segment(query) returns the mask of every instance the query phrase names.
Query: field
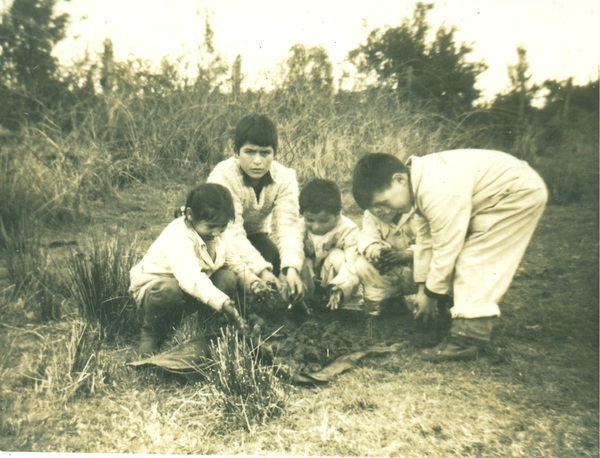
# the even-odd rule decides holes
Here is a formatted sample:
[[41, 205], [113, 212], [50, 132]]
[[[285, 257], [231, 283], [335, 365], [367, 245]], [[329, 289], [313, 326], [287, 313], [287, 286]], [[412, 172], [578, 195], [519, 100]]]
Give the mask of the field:
[[[404, 313], [368, 320], [358, 313], [319, 314], [285, 322], [289, 335], [298, 340], [298, 348], [315, 350], [287, 353], [317, 368], [336, 357], [374, 345], [398, 344], [396, 352], [362, 359], [355, 368], [322, 385], [299, 385], [277, 378], [278, 403], [272, 414], [256, 420], [230, 410], [212, 383], [188, 380], [151, 369], [134, 369], [124, 364], [135, 358], [137, 331], [110, 339], [88, 337], [80, 317], [68, 313], [57, 321], [39, 322], [26, 299], [13, 300], [6, 265], [2, 266], [3, 317], [0, 329], [0, 446], [1, 451], [346, 456], [556, 456], [565, 457], [598, 456], [598, 276], [598, 204], [587, 202], [548, 207], [516, 277], [501, 306], [503, 315], [494, 331], [494, 340], [482, 358], [472, 362], [433, 364], [419, 361], [417, 351], [435, 340], [434, 330], [416, 323]], [[85, 249], [87, 237], [95, 233], [114, 235], [125, 234], [145, 248], [170, 219], [187, 189], [179, 183], [136, 183], [117, 192], [112, 198], [94, 202], [93, 219], [45, 229], [40, 238], [50, 257], [62, 263], [73, 250]], [[87, 337], [94, 350], [85, 352], [83, 341]], [[358, 216], [353, 206], [345, 205], [351, 216]], [[90, 356], [82, 361], [77, 352]]]

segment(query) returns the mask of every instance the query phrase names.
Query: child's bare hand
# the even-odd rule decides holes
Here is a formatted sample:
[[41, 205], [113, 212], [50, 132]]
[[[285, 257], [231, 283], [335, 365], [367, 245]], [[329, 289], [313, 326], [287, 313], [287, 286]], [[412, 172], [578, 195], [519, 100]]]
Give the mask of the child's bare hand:
[[380, 260], [389, 265], [397, 265], [406, 262], [406, 256], [403, 250], [399, 250], [391, 248], [390, 249], [382, 250], [381, 254], [379, 258]]
[[298, 273], [298, 271], [294, 268], [291, 267], [287, 269], [286, 276], [286, 281], [288, 289], [289, 299], [293, 302], [299, 301], [303, 299], [305, 290], [304, 292], [305, 287]]
[[423, 322], [427, 323], [430, 318], [432, 319], [436, 317], [438, 312], [437, 303], [437, 299], [431, 298], [424, 294], [418, 293], [415, 299], [415, 308], [413, 311], [413, 317], [416, 319], [423, 318]]
[[256, 280], [251, 284], [250, 289], [253, 295], [254, 294], [258, 294], [272, 290], [269, 286], [266, 281], [260, 280]]
[[281, 292], [282, 290], [282, 285], [278, 278], [269, 270], [265, 269], [260, 273], [259, 277], [269, 286], [271, 286]]
[[232, 300], [228, 300], [223, 304], [222, 311], [228, 318], [232, 320], [235, 326], [241, 333], [245, 333], [247, 330], [247, 325], [244, 319], [240, 315], [236, 307], [235, 308], [235, 304]]
[[331, 288], [331, 291], [329, 296], [329, 300], [327, 304], [327, 308], [331, 310], [337, 310], [343, 299], [343, 293], [340, 288], [335, 286]]

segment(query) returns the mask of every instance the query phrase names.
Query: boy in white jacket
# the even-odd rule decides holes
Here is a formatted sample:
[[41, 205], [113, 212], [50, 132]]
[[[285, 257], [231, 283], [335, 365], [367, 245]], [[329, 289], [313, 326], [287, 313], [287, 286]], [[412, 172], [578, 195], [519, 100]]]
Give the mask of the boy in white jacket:
[[383, 153], [368, 154], [359, 160], [353, 173], [353, 194], [358, 205], [365, 209], [398, 215], [409, 212], [413, 206], [428, 221], [432, 239], [432, 256], [426, 281], [420, 285], [416, 300], [415, 317], [434, 316], [437, 312], [437, 301], [448, 296], [453, 296], [452, 325], [448, 337], [437, 346], [422, 353], [423, 359], [433, 361], [476, 358], [482, 342], [490, 340], [494, 318], [500, 315], [498, 304], [511, 282], [547, 202], [547, 189], [542, 179], [527, 163], [505, 153], [496, 151], [462, 149], [431, 154], [421, 157], [410, 157], [406, 165], [394, 156]]
[[233, 251], [228, 233], [225, 229], [234, 216], [233, 204], [230, 193], [225, 187], [215, 184], [203, 184], [192, 190], [187, 197], [184, 214], [170, 223], [153, 243], [141, 261], [133, 267], [130, 273], [131, 284], [130, 291], [143, 313], [143, 320], [139, 351], [143, 356], [156, 353], [167, 332], [191, 305], [205, 304], [218, 312], [224, 312], [235, 321], [238, 326], [244, 326], [232, 298], [236, 293], [238, 278], [255, 294], [268, 288]]
[[[234, 157], [218, 163], [206, 181], [220, 184], [228, 188], [234, 199], [235, 217], [232, 225], [234, 247], [239, 256], [252, 268], [253, 272], [268, 283], [273, 283], [281, 289], [288, 292], [292, 298], [301, 298], [304, 290], [300, 275], [303, 263], [303, 244], [298, 203], [298, 186], [295, 171], [282, 165], [274, 160], [278, 145], [278, 134], [274, 122], [265, 115], [249, 115], [240, 120], [236, 126], [234, 138]], [[281, 271], [286, 284], [281, 285], [278, 279]], [[272, 228], [275, 236], [271, 236]]]
[[304, 233], [305, 262], [302, 272], [302, 278], [307, 288], [307, 294], [313, 295], [317, 287], [326, 288], [328, 296], [327, 307], [332, 310], [338, 309], [342, 303], [347, 302], [354, 296], [360, 283], [354, 271], [354, 264], [358, 255], [357, 248], [357, 236], [359, 229], [353, 221], [341, 214], [342, 205], [340, 189], [333, 181], [324, 179], [315, 179], [304, 185], [299, 198], [300, 212], [303, 217]]

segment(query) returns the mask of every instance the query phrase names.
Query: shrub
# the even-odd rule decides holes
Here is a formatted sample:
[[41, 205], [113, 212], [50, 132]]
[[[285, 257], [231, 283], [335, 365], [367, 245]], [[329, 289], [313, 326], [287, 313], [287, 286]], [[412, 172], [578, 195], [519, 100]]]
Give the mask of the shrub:
[[89, 244], [84, 251], [73, 252], [67, 262], [68, 288], [82, 317], [90, 324], [99, 326], [102, 337], [107, 338], [113, 338], [119, 335], [131, 335], [139, 326], [135, 303], [128, 291], [130, 282], [129, 271], [137, 261], [136, 241], [123, 238], [116, 238], [95, 236], [91, 239]]
[[269, 419], [278, 415], [282, 412], [288, 396], [287, 387], [277, 378], [276, 373], [272, 367], [261, 365], [259, 355], [259, 348], [240, 336], [236, 330], [228, 326], [222, 330], [221, 335], [210, 347], [211, 358], [215, 363], [206, 370], [206, 375], [214, 388], [214, 393], [221, 403], [230, 426], [235, 427], [242, 427], [251, 432], [255, 423], [262, 424]]
[[22, 298], [27, 305], [29, 309], [39, 321], [55, 320], [61, 318], [62, 308], [63, 286], [59, 275], [57, 275], [52, 262], [47, 252], [42, 245], [36, 227], [30, 222], [22, 222], [17, 225], [22, 228], [9, 235], [7, 231], [0, 222], [0, 229], [4, 242], [4, 252], [8, 276], [13, 285], [11, 295], [13, 299]]

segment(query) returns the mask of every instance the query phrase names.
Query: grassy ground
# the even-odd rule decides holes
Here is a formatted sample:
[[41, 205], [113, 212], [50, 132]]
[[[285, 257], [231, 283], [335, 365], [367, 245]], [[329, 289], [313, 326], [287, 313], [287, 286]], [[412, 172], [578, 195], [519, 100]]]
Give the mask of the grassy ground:
[[[135, 339], [123, 339], [103, 344], [96, 357], [103, 360], [102, 373], [89, 374], [97, 384], [87, 384], [87, 393], [71, 395], [78, 380], [62, 380], [59, 372], [50, 380], [46, 369], [59, 360], [77, 323], [66, 319], [59, 323], [37, 324], [24, 313], [15, 321], [2, 320], [0, 327], [0, 450], [6, 451], [347, 456], [598, 456], [598, 204], [548, 207], [518, 274], [502, 305], [503, 316], [495, 330], [494, 343], [483, 358], [472, 362], [435, 364], [419, 362], [415, 351], [429, 341], [432, 333], [403, 316], [374, 320], [370, 329], [365, 319], [342, 320], [331, 328], [333, 317], [327, 317], [330, 333], [321, 335], [338, 340], [345, 332], [353, 342], [401, 342], [398, 353], [366, 359], [355, 369], [341, 375], [327, 385], [308, 387], [287, 385], [288, 399], [282, 414], [263, 424], [246, 424], [229, 417], [207, 383], [191, 383], [148, 370], [135, 370], [124, 365], [134, 354]], [[185, 191], [185, 186], [136, 185], [111, 202], [97, 203], [97, 217], [83, 226], [45, 233], [46, 240], [77, 240], [93, 228], [109, 233], [134, 232], [147, 245], [169, 220]]]

